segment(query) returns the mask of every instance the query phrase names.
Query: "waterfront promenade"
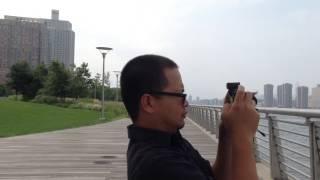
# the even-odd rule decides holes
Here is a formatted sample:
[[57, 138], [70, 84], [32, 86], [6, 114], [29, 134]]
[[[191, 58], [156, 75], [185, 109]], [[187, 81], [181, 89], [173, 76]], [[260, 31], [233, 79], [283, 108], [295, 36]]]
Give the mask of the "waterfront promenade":
[[[6, 138], [0, 138], [0, 179], [8, 179], [41, 180], [45, 179], [54, 180], [96, 180], [127, 179], [126, 166], [126, 153], [128, 140], [126, 126], [130, 124], [130, 120], [124, 119], [108, 123], [85, 127], [44, 133]], [[194, 145], [205, 158], [213, 162], [216, 156], [217, 142], [211, 135], [189, 120], [186, 120], [186, 125], [182, 131], [183, 135]], [[262, 166], [258, 164], [260, 177], [266, 180], [268, 175]]]

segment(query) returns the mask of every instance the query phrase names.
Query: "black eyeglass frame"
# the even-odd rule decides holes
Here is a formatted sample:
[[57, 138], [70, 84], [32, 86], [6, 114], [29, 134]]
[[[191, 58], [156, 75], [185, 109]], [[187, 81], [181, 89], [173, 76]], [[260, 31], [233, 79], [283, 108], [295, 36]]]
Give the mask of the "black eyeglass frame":
[[188, 94], [182, 93], [169, 92], [161, 91], [150, 91], [145, 93], [153, 95], [165, 96], [168, 96], [179, 97], [183, 98], [183, 102], [185, 103], [187, 95]]

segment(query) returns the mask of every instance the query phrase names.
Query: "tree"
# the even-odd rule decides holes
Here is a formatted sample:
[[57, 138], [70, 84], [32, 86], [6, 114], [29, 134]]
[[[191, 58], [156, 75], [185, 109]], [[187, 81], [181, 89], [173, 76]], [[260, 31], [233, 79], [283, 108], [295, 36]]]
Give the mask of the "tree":
[[110, 74], [111, 73], [107, 72], [104, 79], [104, 83], [106, 87], [110, 87]]
[[88, 67], [88, 63], [82, 63], [81, 66], [76, 68], [74, 72], [73, 70], [72, 77], [70, 95], [72, 97], [78, 98], [79, 97], [84, 97], [88, 96], [89, 92], [89, 88], [91, 88], [94, 86], [92, 81], [94, 80], [90, 79], [91, 74], [89, 71]]
[[105, 100], [107, 100], [114, 101], [116, 97], [116, 88], [114, 88], [106, 87], [105, 90]]
[[5, 96], [9, 95], [8, 94], [8, 90], [6, 86], [4, 85], [0, 85], [0, 97]]
[[40, 89], [44, 87], [45, 82], [47, 78], [48, 73], [48, 69], [46, 68], [44, 64], [40, 64], [34, 69], [32, 73], [33, 75], [33, 79], [28, 89], [29, 89], [27, 95], [28, 93], [28, 97], [33, 98], [34, 98]]
[[38, 81], [39, 85], [42, 88], [43, 87], [45, 82], [47, 78], [48, 72], [48, 70], [44, 64], [40, 64], [40, 66], [39, 64], [33, 72], [33, 75], [35, 80]]
[[71, 74], [69, 70], [65, 69], [64, 65], [56, 61], [53, 61], [49, 67], [48, 76], [46, 81], [45, 84], [44, 90], [45, 94], [53, 96], [65, 98], [68, 94], [70, 89], [70, 86]]
[[33, 75], [30, 67], [28, 63], [24, 61], [21, 61], [11, 66], [10, 71], [8, 75], [8, 79], [9, 78], [7, 83], [8, 87], [9, 87], [15, 90], [16, 94], [20, 93], [23, 95], [23, 99], [27, 99], [31, 98], [29, 96], [30, 84], [31, 84], [33, 79]]
[[92, 79], [94, 83], [94, 87], [92, 88], [91, 89], [91, 94], [93, 94], [94, 99], [97, 99], [97, 88], [101, 86], [101, 79], [100, 81], [101, 75], [98, 73], [97, 73], [94, 79]]

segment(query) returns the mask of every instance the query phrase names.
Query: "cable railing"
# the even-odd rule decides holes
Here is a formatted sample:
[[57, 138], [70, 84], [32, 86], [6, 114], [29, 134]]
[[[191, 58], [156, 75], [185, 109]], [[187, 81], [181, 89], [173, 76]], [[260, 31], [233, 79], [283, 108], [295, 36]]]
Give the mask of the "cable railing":
[[[259, 107], [260, 119], [258, 129], [266, 136], [264, 136], [257, 132], [254, 143], [256, 161], [265, 164], [270, 167], [271, 177], [274, 179], [303, 179], [320, 180], [320, 110], [302, 109], [266, 108]], [[212, 106], [190, 105], [189, 110], [188, 117], [195, 122], [218, 137], [219, 133], [219, 128], [222, 106]]]

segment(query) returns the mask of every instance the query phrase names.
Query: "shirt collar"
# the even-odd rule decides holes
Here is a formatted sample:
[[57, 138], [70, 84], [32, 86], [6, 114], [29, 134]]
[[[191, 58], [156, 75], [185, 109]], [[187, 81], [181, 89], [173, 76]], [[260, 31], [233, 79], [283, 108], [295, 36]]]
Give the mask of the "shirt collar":
[[168, 146], [176, 143], [183, 138], [182, 137], [180, 133], [179, 130], [175, 133], [170, 133], [154, 129], [151, 129], [139, 127], [133, 124], [132, 124], [127, 127], [128, 129], [128, 137], [130, 140], [139, 141], [149, 142], [149, 141], [156, 144]]

